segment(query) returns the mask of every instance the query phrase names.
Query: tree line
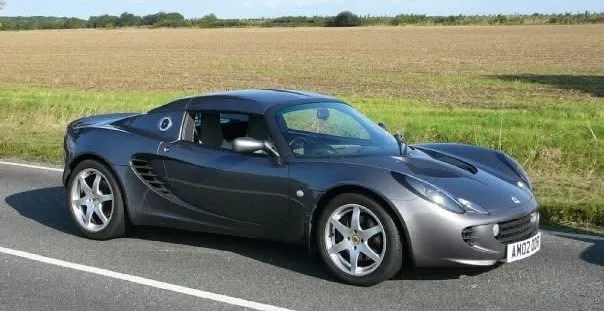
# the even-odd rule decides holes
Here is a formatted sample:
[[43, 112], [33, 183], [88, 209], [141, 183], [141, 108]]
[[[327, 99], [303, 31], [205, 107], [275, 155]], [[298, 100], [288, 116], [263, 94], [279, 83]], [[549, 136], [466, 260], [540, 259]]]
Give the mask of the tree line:
[[369, 15], [361, 16], [346, 11], [334, 16], [288, 16], [273, 18], [236, 19], [222, 19], [213, 14], [209, 14], [200, 18], [186, 19], [182, 14], [174, 12], [168, 13], [163, 12], [142, 16], [125, 12], [118, 16], [109, 15], [91, 16], [87, 20], [77, 18], [40, 16], [24, 17], [0, 17], [0, 30], [68, 29], [87, 28], [158, 27], [188, 27], [211, 28], [242, 27], [344, 27], [390, 25], [394, 26], [409, 25], [526, 25], [549, 24], [587, 24], [604, 23], [604, 12], [596, 13], [589, 12], [556, 14], [508, 15], [479, 15], [467, 16], [463, 15], [445, 16], [432, 16], [417, 14], [402, 14], [394, 16], [373, 16]]

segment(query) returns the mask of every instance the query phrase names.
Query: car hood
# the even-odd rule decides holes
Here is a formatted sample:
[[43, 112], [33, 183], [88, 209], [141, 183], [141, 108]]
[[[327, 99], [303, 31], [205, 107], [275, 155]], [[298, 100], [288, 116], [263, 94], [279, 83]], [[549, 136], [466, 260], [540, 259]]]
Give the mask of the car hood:
[[519, 179], [505, 178], [500, 174], [495, 174], [492, 170], [486, 169], [479, 164], [449, 155], [428, 153], [418, 149], [410, 150], [406, 156], [380, 156], [349, 158], [343, 160], [347, 163], [374, 167], [388, 170], [402, 174], [412, 176], [429, 183], [448, 193], [455, 198], [462, 198], [480, 206], [490, 213], [503, 209], [518, 207], [531, 200], [534, 195], [527, 189], [520, 188], [516, 183]]

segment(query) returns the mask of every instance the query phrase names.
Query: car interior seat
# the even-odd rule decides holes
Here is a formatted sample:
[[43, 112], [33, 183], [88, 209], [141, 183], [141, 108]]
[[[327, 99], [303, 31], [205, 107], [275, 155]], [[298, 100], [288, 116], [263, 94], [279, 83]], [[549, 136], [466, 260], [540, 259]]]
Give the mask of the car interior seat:
[[223, 148], [223, 145], [225, 142], [222, 132], [220, 118], [220, 113], [204, 113], [202, 116], [199, 136], [200, 140], [200, 143], [206, 146], [216, 148]]
[[269, 136], [267, 127], [263, 117], [259, 116], [250, 115], [248, 123], [247, 134], [248, 137], [253, 138], [260, 141], [264, 141], [270, 138]]

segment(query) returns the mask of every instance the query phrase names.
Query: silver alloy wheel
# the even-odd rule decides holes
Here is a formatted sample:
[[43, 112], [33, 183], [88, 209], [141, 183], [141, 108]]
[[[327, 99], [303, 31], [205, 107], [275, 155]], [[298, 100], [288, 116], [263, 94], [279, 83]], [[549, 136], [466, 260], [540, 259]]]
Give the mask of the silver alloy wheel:
[[81, 171], [73, 182], [70, 193], [71, 208], [76, 220], [81, 227], [90, 232], [97, 232], [103, 230], [109, 223], [113, 214], [114, 198], [110, 185], [106, 177], [96, 169], [90, 168]]
[[386, 236], [383, 225], [374, 213], [364, 206], [356, 204], [349, 204], [338, 207], [330, 216], [324, 230], [324, 239], [328, 254], [333, 263], [342, 271], [353, 276], [363, 276], [374, 272], [380, 265], [386, 252]]

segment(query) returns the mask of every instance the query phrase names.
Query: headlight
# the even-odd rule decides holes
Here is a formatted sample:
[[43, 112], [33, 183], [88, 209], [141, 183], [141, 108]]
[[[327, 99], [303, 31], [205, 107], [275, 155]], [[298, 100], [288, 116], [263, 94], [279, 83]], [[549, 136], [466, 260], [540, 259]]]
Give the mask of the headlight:
[[458, 198], [457, 201], [463, 205], [466, 209], [466, 211], [471, 212], [473, 212], [486, 215], [488, 214], [488, 211], [487, 211], [478, 205], [474, 203], [462, 198]]
[[425, 199], [430, 201], [452, 212], [460, 214], [465, 212], [461, 205], [457, 201], [447, 194], [436, 187], [412, 177], [402, 175], [400, 176], [404, 176], [403, 184], [412, 191]]

